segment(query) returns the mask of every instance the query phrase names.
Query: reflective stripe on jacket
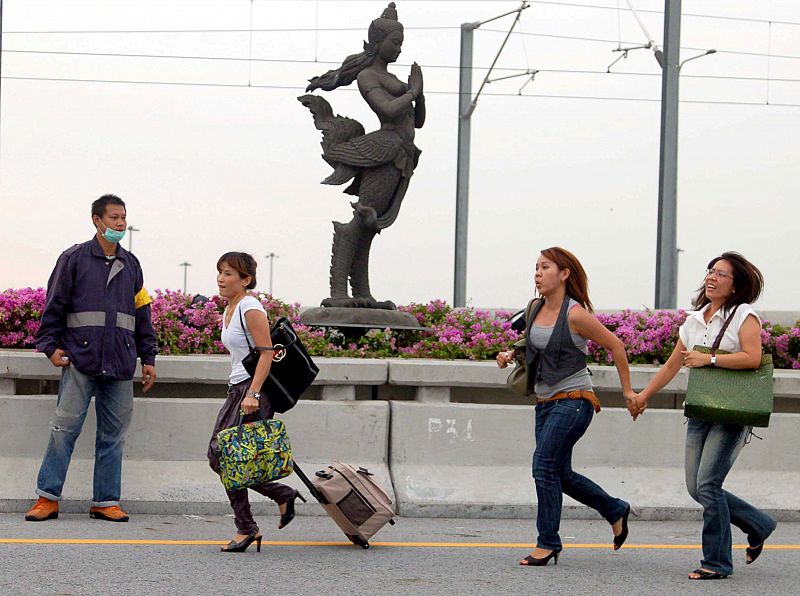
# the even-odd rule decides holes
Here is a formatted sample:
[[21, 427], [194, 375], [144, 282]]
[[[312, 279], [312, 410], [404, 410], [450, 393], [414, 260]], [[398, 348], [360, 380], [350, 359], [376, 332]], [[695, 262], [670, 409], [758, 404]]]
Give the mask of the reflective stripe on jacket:
[[115, 259], [107, 259], [96, 237], [89, 241], [72, 247], [60, 255], [48, 282], [46, 301], [37, 338], [37, 349], [50, 357], [57, 347], [63, 349], [69, 357], [72, 365], [86, 375], [124, 380], [133, 378], [137, 357], [141, 359], [143, 365], [154, 364], [157, 351], [156, 339], [151, 320], [150, 300], [143, 286], [143, 274], [137, 258], [117, 244]]

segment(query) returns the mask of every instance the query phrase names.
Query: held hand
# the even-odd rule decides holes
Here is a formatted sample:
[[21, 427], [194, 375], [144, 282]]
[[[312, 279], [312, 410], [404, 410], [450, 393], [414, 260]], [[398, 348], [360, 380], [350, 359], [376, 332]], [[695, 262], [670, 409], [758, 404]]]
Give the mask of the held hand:
[[412, 65], [408, 81], [409, 89], [418, 99], [423, 93], [423, 78], [421, 69], [415, 61]]
[[499, 352], [496, 358], [496, 361], [499, 367], [499, 368], [503, 369], [507, 367], [513, 360], [513, 351], [507, 351], [503, 352]]
[[647, 407], [647, 399], [640, 393], [636, 399], [636, 406], [639, 414], [643, 414]]
[[626, 406], [634, 421], [636, 420], [640, 413], [637, 403], [637, 399], [638, 395], [631, 390], [623, 392], [625, 398]]
[[249, 415], [255, 412], [259, 409], [259, 401], [252, 397], [245, 397], [241, 403], [241, 408], [245, 415]]
[[142, 382], [143, 392], [147, 392], [153, 385], [156, 379], [156, 373], [154, 365], [142, 365]]
[[684, 365], [690, 368], [697, 368], [710, 365], [711, 361], [711, 355], [702, 353], [694, 350], [688, 351], [681, 351], [684, 357]]
[[64, 350], [57, 348], [54, 352], [49, 359], [54, 366], [59, 367], [66, 367], [70, 365], [70, 361]]

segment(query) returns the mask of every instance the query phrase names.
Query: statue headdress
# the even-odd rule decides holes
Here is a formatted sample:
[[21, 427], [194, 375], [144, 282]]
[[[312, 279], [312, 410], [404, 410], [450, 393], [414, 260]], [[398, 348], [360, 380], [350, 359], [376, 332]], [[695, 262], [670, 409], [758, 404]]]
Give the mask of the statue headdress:
[[320, 76], [311, 78], [305, 91], [310, 92], [318, 88], [328, 91], [351, 84], [356, 78], [359, 72], [371, 64], [375, 56], [378, 47], [388, 34], [397, 30], [402, 31], [403, 27], [398, 18], [395, 2], [390, 2], [379, 17], [371, 22], [368, 31], [368, 41], [364, 41], [364, 49], [361, 53], [348, 56], [339, 69], [331, 70]]

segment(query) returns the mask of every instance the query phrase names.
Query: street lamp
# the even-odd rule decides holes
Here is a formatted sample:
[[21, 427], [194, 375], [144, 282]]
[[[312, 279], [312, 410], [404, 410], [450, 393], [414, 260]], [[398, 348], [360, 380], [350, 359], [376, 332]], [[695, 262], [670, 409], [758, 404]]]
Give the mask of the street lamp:
[[128, 251], [132, 253], [132, 242], [133, 232], [139, 231], [141, 230], [137, 228], [132, 225], [127, 226], [127, 230], [129, 233], [129, 246]]
[[184, 268], [183, 294], [186, 294], [187, 282], [187, 273], [188, 267], [192, 265], [190, 263], [186, 261], [178, 265]]
[[694, 56], [682, 61], [678, 66], [678, 70], [680, 70], [684, 64], [690, 61], [712, 54], [716, 53], [718, 51], [715, 49], [709, 49], [704, 52], [695, 56]]

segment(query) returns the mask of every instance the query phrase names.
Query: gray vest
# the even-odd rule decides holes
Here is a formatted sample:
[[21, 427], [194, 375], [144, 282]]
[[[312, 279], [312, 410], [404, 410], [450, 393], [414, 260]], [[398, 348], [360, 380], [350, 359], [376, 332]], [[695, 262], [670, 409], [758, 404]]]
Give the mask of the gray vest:
[[[544, 350], [538, 350], [531, 342], [530, 333], [526, 333], [526, 361], [528, 373], [528, 387], [532, 391], [536, 381], [542, 381], [548, 385], [552, 386], [587, 367], [586, 355], [573, 344], [567, 320], [568, 308], [570, 297], [566, 294], [563, 302], [550, 339]], [[531, 320], [525, 322], [530, 326], [544, 303], [543, 298], [534, 306], [530, 316]]]

